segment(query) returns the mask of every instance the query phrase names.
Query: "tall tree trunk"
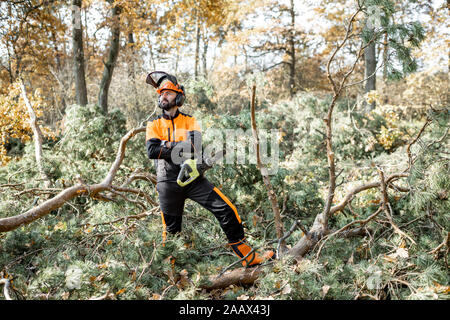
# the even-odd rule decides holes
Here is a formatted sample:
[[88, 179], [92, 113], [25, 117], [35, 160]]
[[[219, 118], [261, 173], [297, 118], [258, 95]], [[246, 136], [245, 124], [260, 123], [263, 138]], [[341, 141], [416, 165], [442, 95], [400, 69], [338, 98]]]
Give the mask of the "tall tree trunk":
[[[61, 106], [60, 110], [64, 115], [67, 104], [66, 101], [66, 97], [64, 87], [62, 83], [58, 77], [58, 73], [60, 73], [62, 69], [61, 62], [61, 54], [58, 47], [58, 42], [56, 36], [54, 32], [52, 32], [51, 35], [54, 47], [55, 53], [56, 70], [53, 70], [50, 65], [49, 69], [52, 74], [55, 78], [58, 83], [59, 88], [60, 88], [59, 92], [59, 96], [61, 100]], [[58, 104], [58, 100], [56, 96], [55, 99], [56, 104]]]
[[208, 73], [207, 66], [207, 57], [208, 45], [209, 45], [207, 40], [206, 39], [205, 35], [203, 38], [203, 51], [202, 55], [203, 63], [203, 73], [206, 79]]
[[[376, 46], [374, 42], [371, 42], [364, 52], [365, 66], [365, 77], [366, 81], [365, 88], [365, 94], [373, 90], [376, 90], [376, 67], [377, 63], [376, 58]], [[375, 108], [375, 102], [366, 105], [366, 111], [369, 112]]]
[[72, 27], [73, 35], [72, 33], [73, 56], [74, 61], [73, 65], [73, 69], [75, 81], [76, 96], [76, 100], [77, 104], [84, 106], [88, 103], [87, 96], [87, 91], [85, 77], [85, 65], [84, 60], [83, 41], [82, 36], [81, 13], [81, 0], [72, 0]]
[[135, 59], [136, 54], [135, 45], [134, 35], [132, 31], [131, 30], [128, 34], [128, 42], [130, 50], [130, 58], [128, 64], [128, 76], [130, 83], [131, 81], [132, 98], [135, 106], [137, 107], [139, 106], [138, 91], [137, 93], [136, 80]]
[[[112, 9], [112, 15], [113, 23], [111, 29], [110, 46], [109, 50], [108, 59], [106, 63], [104, 63], [104, 69], [101, 81], [100, 86], [98, 101], [99, 106], [101, 107], [104, 113], [108, 113], [108, 94], [113, 74], [113, 71], [118, 57], [120, 45], [120, 30], [119, 21], [120, 7], [114, 6]], [[113, 2], [112, 0], [108, 0], [109, 4]]]
[[207, 66], [207, 56], [209, 44], [207, 33], [207, 29], [204, 25], [202, 37], [203, 41], [203, 50], [202, 54], [203, 74], [206, 79], [208, 73]]
[[387, 68], [388, 60], [388, 35], [386, 32], [383, 44], [383, 80], [386, 81], [388, 76], [388, 66]]
[[194, 76], [196, 80], [198, 78], [199, 70], [199, 63], [200, 45], [200, 24], [198, 14], [197, 12], [196, 25], [196, 41], [195, 60], [195, 71]]
[[291, 18], [291, 23], [289, 35], [289, 53], [291, 60], [289, 65], [290, 67], [289, 88], [290, 96], [293, 97], [295, 90], [295, 66], [296, 62], [295, 51], [295, 14], [294, 1], [292, 0], [290, 2], [291, 6], [289, 11]]

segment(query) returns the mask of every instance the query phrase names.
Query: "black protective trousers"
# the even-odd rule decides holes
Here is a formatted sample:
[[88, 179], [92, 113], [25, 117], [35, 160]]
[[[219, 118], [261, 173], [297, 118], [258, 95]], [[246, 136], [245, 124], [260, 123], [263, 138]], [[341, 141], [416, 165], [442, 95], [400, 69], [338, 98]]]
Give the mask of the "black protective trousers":
[[196, 180], [184, 187], [179, 186], [176, 182], [166, 181], [157, 183], [157, 188], [164, 227], [167, 232], [174, 234], [181, 231], [182, 225], [182, 218], [185, 200], [190, 199], [198, 203], [214, 214], [217, 219], [229, 242], [234, 243], [244, 238], [244, 232], [241, 221], [236, 208], [224, 194], [208, 181], [205, 177], [201, 176]]

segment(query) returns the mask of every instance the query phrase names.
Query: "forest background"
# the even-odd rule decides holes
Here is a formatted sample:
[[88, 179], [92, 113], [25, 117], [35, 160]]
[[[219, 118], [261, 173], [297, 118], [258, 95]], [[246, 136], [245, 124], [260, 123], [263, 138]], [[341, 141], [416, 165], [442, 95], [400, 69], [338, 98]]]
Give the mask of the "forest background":
[[[449, 299], [448, 255], [449, 251], [450, 176], [449, 171], [449, 56], [448, 2], [440, 0], [278, 1], [193, 0], [163, 1], [108, 0], [104, 1], [14, 0], [0, 2], [0, 283], [4, 287], [0, 299], [376, 299]], [[159, 113], [156, 92], [144, 82], [148, 71], [161, 70], [174, 74], [185, 87], [187, 99], [181, 111], [195, 116], [203, 124], [205, 145], [215, 143], [209, 128], [252, 130], [255, 134], [242, 139], [251, 154], [266, 131], [278, 129], [279, 160], [277, 174], [268, 175], [263, 163], [218, 164], [205, 174], [236, 204], [250, 244], [259, 250], [274, 248], [280, 258], [256, 268], [239, 268], [220, 228], [211, 214], [191, 201], [186, 204], [182, 236], [163, 241], [153, 162], [146, 158], [144, 135], [146, 121]]]

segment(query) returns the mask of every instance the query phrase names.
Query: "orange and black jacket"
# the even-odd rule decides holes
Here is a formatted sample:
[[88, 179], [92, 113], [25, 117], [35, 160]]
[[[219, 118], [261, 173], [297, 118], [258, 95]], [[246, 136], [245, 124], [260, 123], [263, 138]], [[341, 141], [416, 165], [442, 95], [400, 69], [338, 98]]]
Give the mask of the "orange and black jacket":
[[[187, 143], [192, 147], [191, 152], [195, 152], [195, 146], [201, 146], [201, 129], [198, 123], [194, 117], [177, 110], [176, 114], [172, 117], [163, 113], [151, 121], [147, 122], [146, 133], [146, 140], [147, 154], [150, 159], [155, 159], [155, 162], [158, 182], [167, 181], [176, 181], [180, 168], [180, 164], [173, 163], [171, 156], [173, 148], [180, 143]], [[166, 140], [172, 143], [171, 149], [165, 146]]]

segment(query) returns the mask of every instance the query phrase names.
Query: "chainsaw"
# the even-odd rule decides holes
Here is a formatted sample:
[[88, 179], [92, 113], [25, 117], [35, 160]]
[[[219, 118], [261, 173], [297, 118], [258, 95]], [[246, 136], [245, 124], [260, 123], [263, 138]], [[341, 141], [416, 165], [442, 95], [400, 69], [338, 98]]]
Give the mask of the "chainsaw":
[[181, 165], [181, 169], [178, 175], [177, 180], [178, 185], [182, 187], [186, 186], [191, 183], [195, 180], [206, 171], [211, 168], [212, 168], [214, 164], [224, 157], [226, 151], [222, 150], [211, 157], [203, 159], [203, 163], [198, 164], [196, 159], [188, 159]]

